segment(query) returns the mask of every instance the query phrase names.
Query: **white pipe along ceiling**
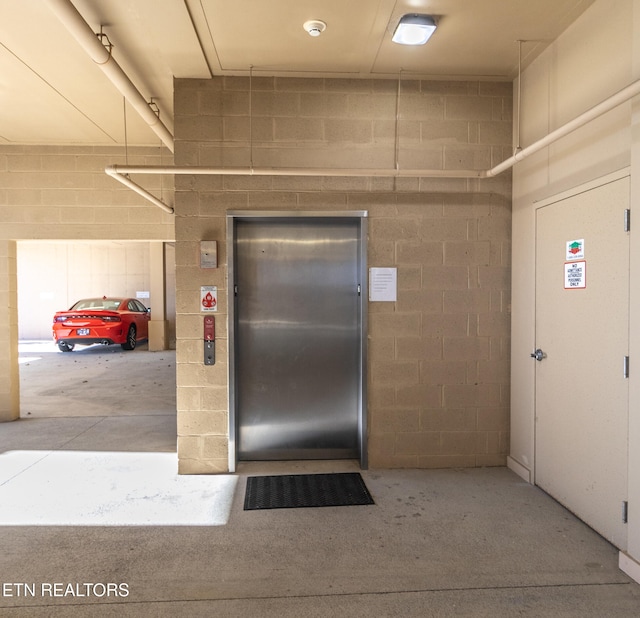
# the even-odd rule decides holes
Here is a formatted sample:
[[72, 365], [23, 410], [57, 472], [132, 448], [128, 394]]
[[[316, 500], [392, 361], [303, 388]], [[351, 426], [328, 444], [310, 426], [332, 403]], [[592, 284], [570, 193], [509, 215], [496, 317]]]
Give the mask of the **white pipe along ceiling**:
[[509, 169], [519, 162], [623, 103], [640, 94], [640, 80], [639, 79], [527, 147], [516, 151], [512, 156], [492, 168], [485, 170], [451, 170], [380, 168], [367, 169], [349, 168], [340, 169], [332, 168], [238, 168], [183, 166], [129, 166], [113, 165], [106, 168], [106, 173], [138, 193], [152, 203], [170, 213], [175, 212], [172, 207], [159, 200], [145, 189], [132, 181], [127, 175], [132, 174], [215, 175], [297, 176], [374, 177], [459, 178], [492, 178]]
[[119, 91], [157, 135], [170, 151], [174, 152], [174, 138], [168, 128], [161, 122], [159, 117], [113, 57], [109, 49], [105, 47], [98, 36], [87, 23], [74, 6], [70, 0], [47, 0], [49, 5], [53, 12], [90, 57], [100, 68]]

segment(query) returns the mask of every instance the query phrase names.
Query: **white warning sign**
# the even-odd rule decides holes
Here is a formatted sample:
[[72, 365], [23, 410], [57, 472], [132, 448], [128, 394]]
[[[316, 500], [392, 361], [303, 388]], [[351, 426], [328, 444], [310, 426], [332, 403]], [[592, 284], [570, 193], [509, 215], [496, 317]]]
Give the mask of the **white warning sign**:
[[217, 312], [217, 286], [202, 286], [201, 289], [200, 300], [201, 298], [201, 306], [200, 308], [201, 312]]
[[586, 261], [579, 261], [575, 262], [568, 262], [564, 264], [564, 289], [582, 289], [586, 288]]

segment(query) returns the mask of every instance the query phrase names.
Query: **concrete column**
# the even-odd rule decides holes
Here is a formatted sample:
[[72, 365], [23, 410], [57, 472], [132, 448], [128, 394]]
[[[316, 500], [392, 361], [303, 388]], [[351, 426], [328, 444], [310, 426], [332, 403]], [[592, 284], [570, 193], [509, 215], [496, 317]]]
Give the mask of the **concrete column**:
[[19, 402], [18, 337], [17, 275], [17, 257], [16, 242], [9, 240], [0, 240], [0, 422], [19, 419]]
[[165, 285], [166, 274], [164, 244], [163, 242], [150, 242], [150, 290], [151, 320], [149, 326], [149, 351], [158, 351], [168, 349], [167, 332]]

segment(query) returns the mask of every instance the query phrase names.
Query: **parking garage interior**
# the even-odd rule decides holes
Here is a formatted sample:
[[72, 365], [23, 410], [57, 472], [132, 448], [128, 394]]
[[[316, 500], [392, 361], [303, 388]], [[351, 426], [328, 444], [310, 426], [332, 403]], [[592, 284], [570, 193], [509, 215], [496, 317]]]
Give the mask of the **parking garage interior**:
[[[302, 16], [287, 1], [273, 5], [277, 20], [247, 9], [244, 21], [218, 0], [129, 8], [126, 27], [117, 7], [86, 0], [47, 0], [47, 13], [35, 2], [20, 3], [21, 21], [53, 36], [72, 70], [55, 71], [33, 36], [20, 36], [17, 14], [1, 4], [0, 56], [15, 104], [0, 112], [0, 421], [0, 534], [3, 544], [0, 608], [15, 615], [176, 615], [452, 615], [637, 615], [640, 550], [640, 375], [632, 370], [640, 338], [636, 281], [640, 255], [632, 213], [640, 190], [638, 120], [640, 7], [637, 0], [546, 2], [544, 11], [518, 2], [519, 13], [489, 11], [499, 60], [478, 67], [493, 48], [471, 37], [431, 60], [418, 52], [400, 61], [389, 31], [412, 2], [381, 0], [373, 12], [365, 1], [326, 7], [337, 18], [314, 40], [297, 21], [290, 37], [266, 34]], [[366, 458], [245, 457], [239, 432], [239, 360], [243, 295], [232, 228], [234, 218], [335, 220], [356, 213], [365, 221], [364, 279], [348, 285], [366, 306], [359, 424], [366, 438]], [[150, 340], [131, 352], [102, 345], [66, 353], [50, 349], [50, 316], [80, 296], [108, 293], [136, 296], [152, 308]], [[242, 501], [249, 475], [359, 472], [375, 499], [370, 507], [245, 511]], [[91, 35], [114, 18], [115, 58], [143, 91], [164, 94], [142, 107], [118, 91], [74, 39], [74, 28], [58, 17], [78, 11]], [[252, 276], [271, 270], [285, 248], [308, 242], [270, 238], [252, 244], [256, 257]], [[430, 43], [443, 46], [471, 10], [454, 1]], [[296, 268], [308, 287], [302, 297], [321, 305], [314, 267], [302, 261]], [[264, 314], [253, 322], [294, 332], [289, 313]], [[394, 283], [381, 296], [369, 296], [371, 277], [385, 271]], [[359, 45], [346, 47], [338, 25], [354, 21]], [[304, 325], [326, 341], [343, 327]], [[254, 33], [244, 48], [227, 37], [245, 27]], [[139, 77], [153, 56], [163, 69]], [[285, 378], [282, 391], [311, 390]], [[272, 65], [256, 67], [245, 55], [259, 55]], [[309, 53], [309, 41], [325, 45], [325, 53]]]

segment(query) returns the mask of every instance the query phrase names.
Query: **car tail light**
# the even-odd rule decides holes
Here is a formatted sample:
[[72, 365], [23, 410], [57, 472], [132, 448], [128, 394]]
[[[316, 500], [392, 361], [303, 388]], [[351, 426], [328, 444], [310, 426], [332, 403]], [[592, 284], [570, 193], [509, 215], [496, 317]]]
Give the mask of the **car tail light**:
[[108, 322], [120, 322], [121, 318], [118, 316], [97, 316], [95, 317], [100, 317], [103, 321]]

